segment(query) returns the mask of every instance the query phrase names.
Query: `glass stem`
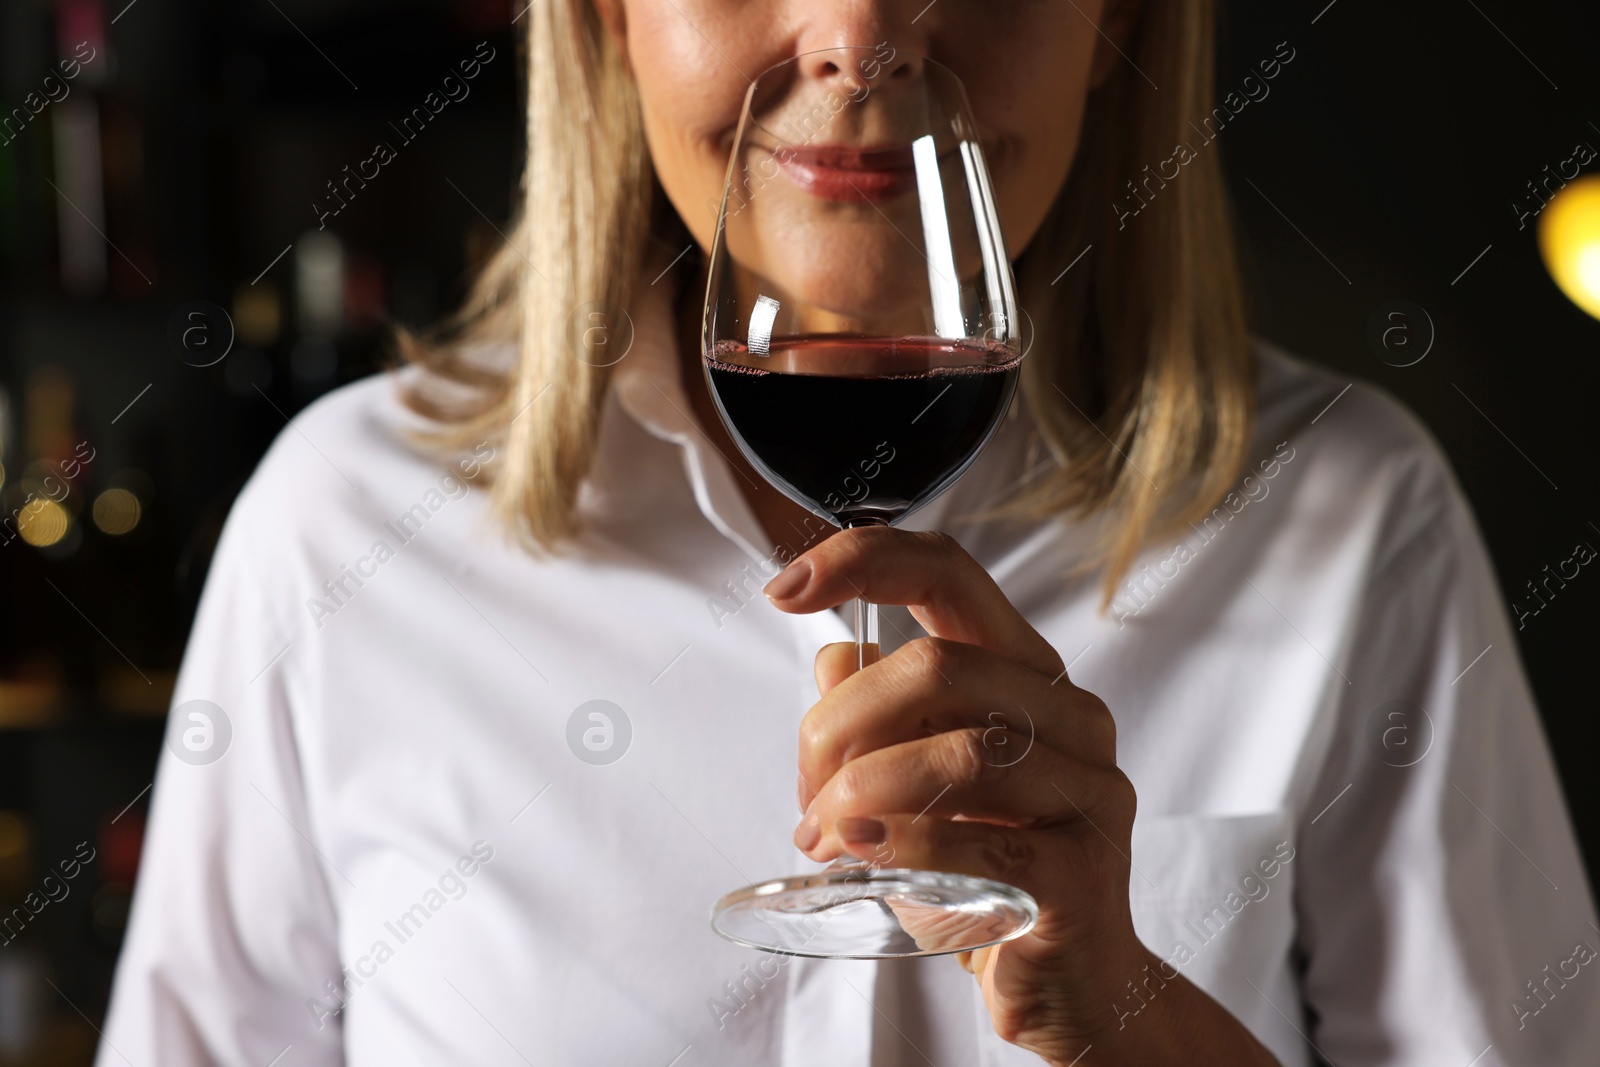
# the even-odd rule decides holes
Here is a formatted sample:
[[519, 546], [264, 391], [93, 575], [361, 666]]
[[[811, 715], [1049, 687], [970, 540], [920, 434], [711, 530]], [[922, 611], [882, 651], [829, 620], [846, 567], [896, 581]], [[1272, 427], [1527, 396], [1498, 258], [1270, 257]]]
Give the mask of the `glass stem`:
[[[855, 623], [857, 662], [858, 671], [880, 659], [878, 606], [859, 595], [855, 601]], [[846, 528], [888, 525], [880, 520], [857, 519], [846, 523]]]
[[[878, 606], [859, 595], [854, 601], [857, 666], [858, 671], [868, 665], [877, 662], [880, 657], [878, 629]], [[837, 858], [826, 868], [827, 872], [859, 870], [870, 872], [878, 867], [878, 863], [846, 854]], [[844, 524], [846, 528], [887, 524], [880, 521], [858, 519]], [[879, 908], [886, 908], [879, 899]]]
[[857, 662], [858, 670], [877, 661], [879, 640], [878, 635], [878, 606], [859, 596], [855, 601]]

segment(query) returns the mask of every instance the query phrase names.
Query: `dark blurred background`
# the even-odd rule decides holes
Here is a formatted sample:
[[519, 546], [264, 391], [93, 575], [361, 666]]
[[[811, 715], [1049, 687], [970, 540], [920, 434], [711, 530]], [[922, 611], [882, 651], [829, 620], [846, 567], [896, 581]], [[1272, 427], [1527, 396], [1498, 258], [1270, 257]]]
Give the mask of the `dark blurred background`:
[[[0, 762], [0, 1063], [88, 1063], [121, 937], [171, 685], [218, 528], [232, 498], [284, 421], [321, 393], [382, 366], [390, 323], [425, 324], [457, 301], [472, 267], [499, 239], [519, 170], [521, 125], [512, 22], [524, 0], [441, 3], [352, 0], [103, 0], [0, 0]], [[1599, 376], [1600, 324], [1559, 293], [1539, 257], [1529, 180], [1549, 195], [1580, 141], [1600, 151], [1598, 21], [1587, 4], [1541, 11], [1505, 0], [1226, 2], [1219, 88], [1234, 91], [1285, 43], [1295, 56], [1218, 135], [1243, 233], [1258, 332], [1295, 352], [1392, 390], [1429, 424], [1450, 455], [1488, 538], [1506, 598], [1537, 607], [1526, 585], [1600, 537], [1594, 481], [1580, 450]], [[1600, 580], [1584, 568], [1517, 634], [1592, 869], [1600, 852], [1600, 800], [1585, 786], [1597, 746], [1583, 719], [1597, 707], [1584, 662], [1595, 653]], [[463, 99], [450, 101], [423, 129], [399, 125], [482, 41], [493, 51]], [[314, 204], [337, 207], [326, 185], [364, 168], [380, 141], [395, 152], [320, 230]], [[8, 927], [3, 922], [55, 871], [54, 900]]]

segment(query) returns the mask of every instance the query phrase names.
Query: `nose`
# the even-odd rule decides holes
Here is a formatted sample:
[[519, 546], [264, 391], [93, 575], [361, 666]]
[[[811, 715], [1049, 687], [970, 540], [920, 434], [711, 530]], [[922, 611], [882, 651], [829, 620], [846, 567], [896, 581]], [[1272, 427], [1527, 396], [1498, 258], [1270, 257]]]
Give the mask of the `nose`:
[[795, 30], [791, 45], [800, 57], [800, 72], [805, 78], [823, 81], [841, 81], [850, 78], [879, 81], [915, 82], [923, 73], [921, 56], [929, 54], [929, 36], [941, 21], [942, 11], [923, 0], [792, 0], [786, 8]]
[[828, 47], [819, 51], [809, 51], [800, 57], [799, 66], [804, 78], [821, 82], [865, 79], [876, 82], [893, 81], [913, 82], [922, 74], [923, 58], [914, 48], [908, 48], [905, 40], [893, 41], [885, 35], [877, 37], [858, 38], [845, 45]]

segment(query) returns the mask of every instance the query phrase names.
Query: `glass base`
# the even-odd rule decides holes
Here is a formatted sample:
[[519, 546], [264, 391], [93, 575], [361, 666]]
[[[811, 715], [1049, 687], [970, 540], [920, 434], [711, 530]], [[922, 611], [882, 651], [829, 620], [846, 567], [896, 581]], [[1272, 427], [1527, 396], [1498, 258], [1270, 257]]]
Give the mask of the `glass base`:
[[876, 959], [938, 955], [972, 950], [1008, 941], [1026, 934], [1037, 922], [1038, 906], [1030, 894], [993, 880], [912, 869], [879, 868], [864, 864], [836, 864], [817, 874], [779, 879], [753, 885], [724, 896], [714, 905], [710, 924], [719, 935], [738, 944], [776, 954], [833, 959]]

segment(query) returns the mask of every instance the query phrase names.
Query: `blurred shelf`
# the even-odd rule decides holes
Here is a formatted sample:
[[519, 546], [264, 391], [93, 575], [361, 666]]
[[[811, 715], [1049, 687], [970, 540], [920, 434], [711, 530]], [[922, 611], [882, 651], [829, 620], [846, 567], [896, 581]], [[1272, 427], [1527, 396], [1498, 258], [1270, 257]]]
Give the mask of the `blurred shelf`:
[[0, 680], [0, 730], [29, 729], [50, 725], [61, 718], [64, 712], [64, 692], [58, 680], [50, 678], [8, 680]]
[[175, 686], [176, 672], [171, 670], [135, 670], [132, 666], [124, 666], [104, 671], [97, 691], [101, 703], [108, 711], [141, 718], [163, 718], [167, 713]]

